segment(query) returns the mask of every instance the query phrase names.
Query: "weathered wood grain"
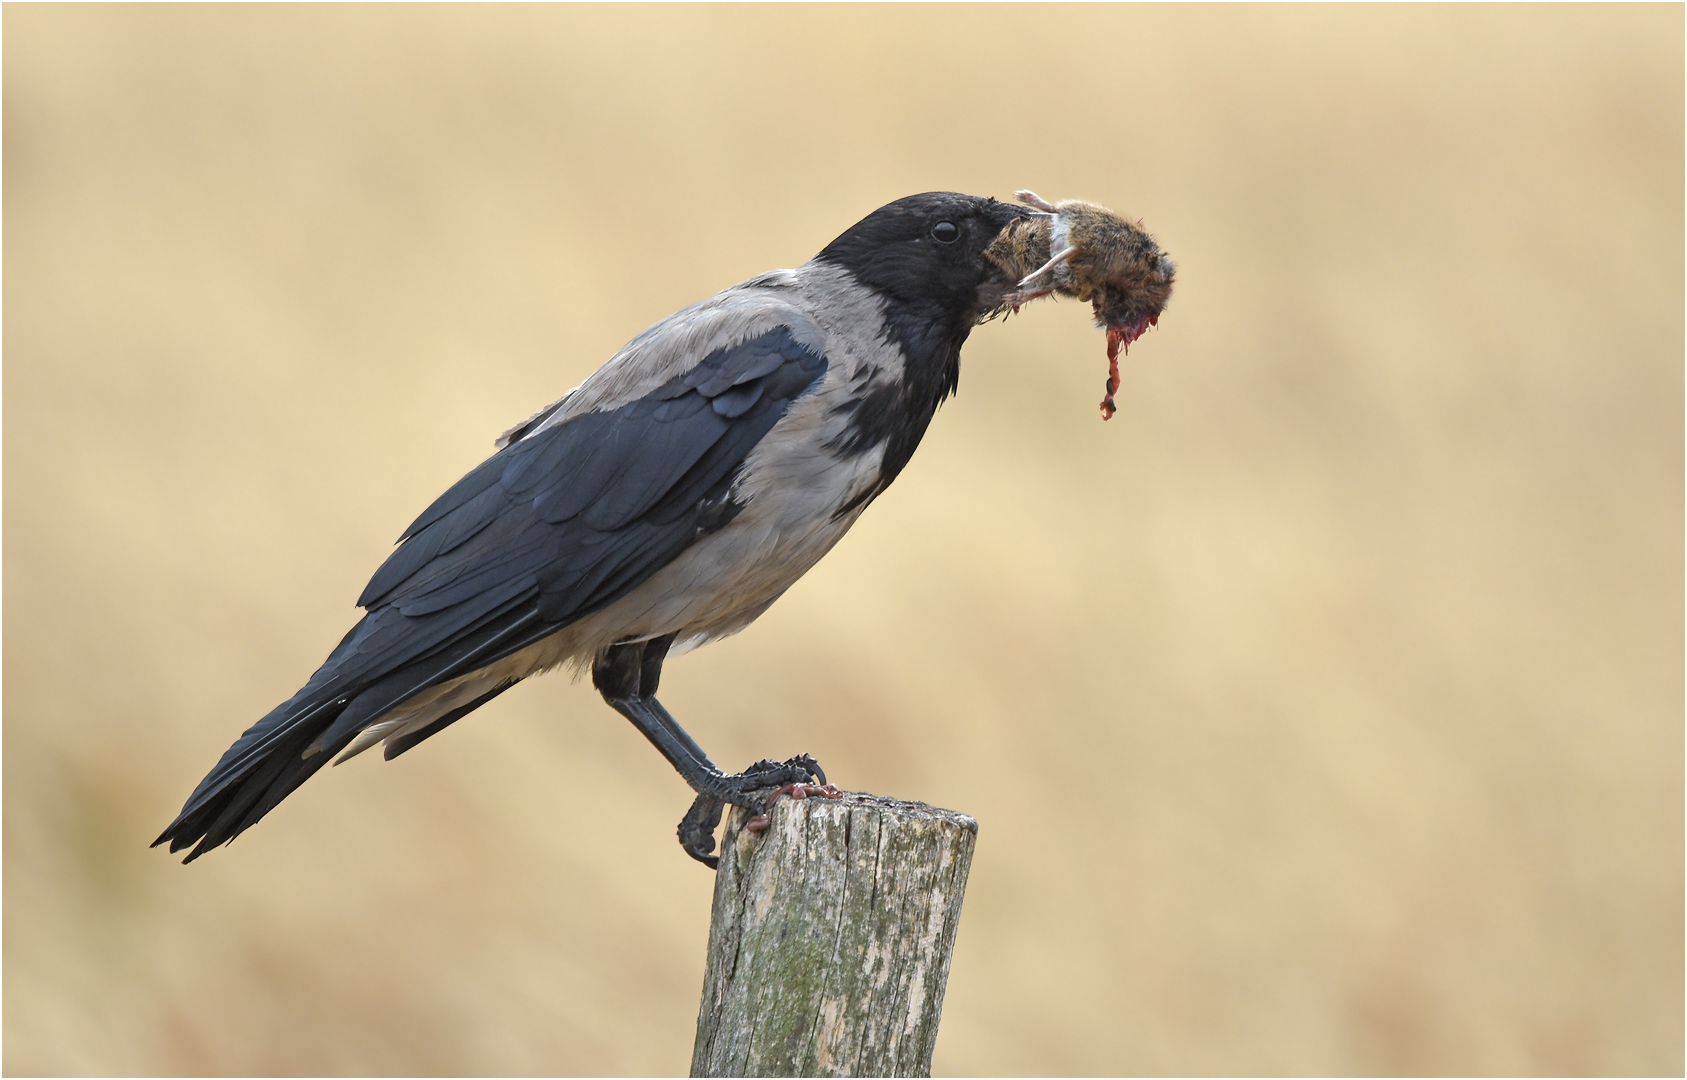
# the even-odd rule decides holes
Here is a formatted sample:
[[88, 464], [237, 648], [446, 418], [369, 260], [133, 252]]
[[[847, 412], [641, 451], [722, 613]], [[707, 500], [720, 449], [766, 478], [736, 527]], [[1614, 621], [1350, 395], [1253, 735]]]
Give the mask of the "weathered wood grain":
[[977, 825], [972, 818], [951, 811], [870, 795], [846, 793], [839, 799], [779, 800], [769, 829], [759, 836], [743, 831], [749, 815], [736, 809], [727, 821], [714, 897], [707, 964], [692, 1067], [692, 1076], [928, 1076]]

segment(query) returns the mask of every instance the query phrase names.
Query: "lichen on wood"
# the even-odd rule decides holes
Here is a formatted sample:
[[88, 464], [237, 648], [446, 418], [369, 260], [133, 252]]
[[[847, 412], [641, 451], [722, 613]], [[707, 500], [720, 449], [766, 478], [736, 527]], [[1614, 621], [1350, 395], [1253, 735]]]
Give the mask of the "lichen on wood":
[[743, 830], [749, 815], [736, 809], [728, 819], [714, 897], [706, 972], [692, 1067], [692, 1076], [927, 1076], [929, 1071], [977, 825], [960, 813], [871, 795], [845, 793], [838, 799], [779, 800], [769, 828], [758, 836]]

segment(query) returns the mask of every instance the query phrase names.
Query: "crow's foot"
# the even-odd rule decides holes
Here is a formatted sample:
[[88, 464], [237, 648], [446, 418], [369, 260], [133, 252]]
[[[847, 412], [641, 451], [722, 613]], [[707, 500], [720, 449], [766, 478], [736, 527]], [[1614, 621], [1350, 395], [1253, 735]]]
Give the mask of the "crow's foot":
[[713, 834], [721, 819], [724, 803], [719, 799], [706, 795], [698, 795], [678, 826], [679, 841], [688, 855], [713, 869], [718, 866], [718, 858], [710, 853], [717, 845]]
[[837, 789], [827, 783], [824, 771], [813, 757], [803, 754], [781, 763], [766, 759], [756, 762], [740, 774], [713, 774], [705, 779], [694, 802], [678, 826], [679, 841], [688, 855], [712, 868], [718, 867], [718, 857], [712, 855], [716, 842], [713, 834], [720, 821], [725, 805], [729, 803], [757, 812], [751, 823], [762, 822], [753, 832], [759, 832], [766, 828], [767, 812], [780, 795], [802, 798], [812, 794], [836, 798]]

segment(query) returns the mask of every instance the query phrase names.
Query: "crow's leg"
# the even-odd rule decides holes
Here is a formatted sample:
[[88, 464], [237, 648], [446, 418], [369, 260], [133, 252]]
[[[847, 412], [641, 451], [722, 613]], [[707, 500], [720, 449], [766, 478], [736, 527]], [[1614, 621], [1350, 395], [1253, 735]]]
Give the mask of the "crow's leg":
[[662, 663], [673, 640], [672, 635], [647, 641], [622, 643], [611, 647], [593, 666], [593, 682], [608, 704], [630, 720], [675, 768], [698, 795], [678, 827], [680, 843], [689, 855], [711, 867], [716, 866], [714, 830], [727, 802], [761, 814], [769, 802], [763, 792], [817, 779], [825, 785], [825, 774], [813, 758], [803, 754], [784, 762], [760, 760], [738, 775], [723, 772], [655, 698]]

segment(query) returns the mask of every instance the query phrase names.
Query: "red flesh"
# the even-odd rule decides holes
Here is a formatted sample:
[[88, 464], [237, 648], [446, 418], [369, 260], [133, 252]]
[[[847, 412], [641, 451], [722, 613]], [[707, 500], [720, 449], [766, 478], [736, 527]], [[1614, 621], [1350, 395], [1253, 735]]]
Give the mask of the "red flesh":
[[835, 799], [841, 797], [842, 792], [835, 785], [789, 784], [774, 791], [765, 804], [764, 812], [751, 818], [745, 825], [745, 831], [756, 834], [766, 831], [771, 825], [770, 812], [779, 797], [788, 796], [796, 800], [801, 800], [811, 796]]
[[1157, 315], [1135, 323], [1107, 327], [1107, 353], [1109, 364], [1109, 374], [1106, 386], [1106, 394], [1099, 405], [1103, 421], [1113, 418], [1117, 411], [1114, 396], [1122, 383], [1117, 359], [1122, 351], [1128, 355], [1128, 346], [1150, 327], [1157, 324]]
[[1107, 332], [1107, 353], [1109, 364], [1109, 373], [1106, 385], [1106, 393], [1100, 404], [1101, 417], [1105, 421], [1111, 419], [1117, 412], [1114, 396], [1120, 384], [1118, 357], [1122, 349], [1128, 353], [1128, 345], [1124, 331], [1110, 327]]

